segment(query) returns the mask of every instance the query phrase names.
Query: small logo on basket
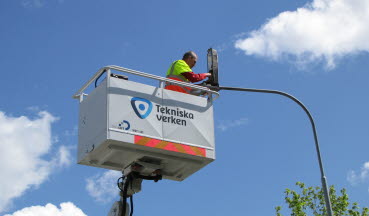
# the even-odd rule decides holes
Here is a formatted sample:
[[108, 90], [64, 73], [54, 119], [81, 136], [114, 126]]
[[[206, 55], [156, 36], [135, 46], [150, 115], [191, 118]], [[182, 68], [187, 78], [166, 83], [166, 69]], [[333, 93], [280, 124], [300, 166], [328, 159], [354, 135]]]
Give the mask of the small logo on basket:
[[130, 123], [128, 121], [124, 120], [122, 122], [118, 124], [118, 127], [119, 129], [128, 130], [130, 129]]
[[149, 115], [151, 112], [153, 107], [152, 103], [148, 100], [143, 98], [135, 97], [131, 99], [131, 103], [132, 107], [136, 114], [139, 118], [144, 119], [149, 116]]

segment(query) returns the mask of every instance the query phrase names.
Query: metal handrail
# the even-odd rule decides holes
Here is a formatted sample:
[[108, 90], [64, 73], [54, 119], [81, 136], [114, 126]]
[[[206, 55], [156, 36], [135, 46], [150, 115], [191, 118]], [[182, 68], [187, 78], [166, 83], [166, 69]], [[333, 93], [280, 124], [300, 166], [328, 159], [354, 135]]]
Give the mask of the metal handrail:
[[78, 99], [84, 94], [83, 91], [94, 81], [103, 73], [108, 70], [114, 70], [118, 71], [135, 75], [144, 77], [160, 81], [160, 83], [165, 82], [167, 82], [175, 84], [181, 86], [189, 87], [195, 89], [204, 91], [213, 95], [213, 93], [216, 97], [212, 99], [214, 100], [219, 97], [219, 93], [215, 91], [213, 91], [206, 87], [192, 84], [190, 83], [183, 82], [162, 77], [155, 75], [150, 74], [143, 72], [130, 69], [113, 65], [109, 65], [102, 68], [97, 71], [90, 80], [85, 83], [73, 96], [74, 99]]

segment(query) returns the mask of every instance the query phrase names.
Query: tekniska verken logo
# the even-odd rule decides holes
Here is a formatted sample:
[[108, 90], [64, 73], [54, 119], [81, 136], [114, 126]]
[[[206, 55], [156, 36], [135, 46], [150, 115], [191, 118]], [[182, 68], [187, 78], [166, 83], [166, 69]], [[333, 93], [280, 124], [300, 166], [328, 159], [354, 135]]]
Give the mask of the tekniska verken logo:
[[139, 118], [143, 119], [147, 118], [150, 114], [152, 110], [153, 106], [152, 103], [148, 100], [143, 98], [137, 97], [133, 97], [131, 100], [131, 104], [134, 111]]

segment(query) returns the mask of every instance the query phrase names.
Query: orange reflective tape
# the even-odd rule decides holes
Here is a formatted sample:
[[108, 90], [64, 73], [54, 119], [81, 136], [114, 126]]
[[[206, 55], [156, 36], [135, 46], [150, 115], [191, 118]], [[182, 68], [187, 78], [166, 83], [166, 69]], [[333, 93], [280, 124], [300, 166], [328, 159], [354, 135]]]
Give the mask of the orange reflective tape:
[[197, 155], [202, 155], [203, 153], [200, 148], [195, 147], [191, 146], [191, 150]]
[[176, 148], [178, 151], [178, 152], [182, 153], [186, 153], [186, 151], [182, 145], [180, 144], [174, 143], [176, 144], [174, 144]]
[[158, 143], [155, 147], [155, 148], [164, 149], [168, 144], [168, 142], [164, 141], [162, 141]]
[[199, 147], [192, 146], [176, 143], [150, 138], [136, 135], [134, 137], [134, 143], [139, 145], [156, 148], [170, 151], [182, 153], [199, 156], [206, 157], [206, 149]]
[[162, 149], [164, 149], [169, 151], [173, 151], [177, 152], [178, 151], [174, 144], [172, 143], [167, 143], [169, 144]]
[[154, 147], [160, 143], [162, 141], [155, 139], [150, 139], [150, 140], [146, 145], [146, 146], [153, 147]]
[[185, 150], [187, 154], [196, 155], [196, 154], [191, 148], [191, 146], [184, 145], [183, 147]]
[[[150, 140], [150, 138], [145, 137], [141, 137], [135, 136], [135, 144], [144, 145], [146, 145]], [[137, 138], [139, 139], [136, 139]]]

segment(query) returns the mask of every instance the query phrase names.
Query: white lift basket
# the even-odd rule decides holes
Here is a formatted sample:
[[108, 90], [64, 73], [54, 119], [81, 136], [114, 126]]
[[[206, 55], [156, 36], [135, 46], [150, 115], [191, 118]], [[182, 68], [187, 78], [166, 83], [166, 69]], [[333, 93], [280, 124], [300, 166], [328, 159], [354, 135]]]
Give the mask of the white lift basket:
[[[78, 163], [91, 166], [121, 171], [134, 163], [148, 164], [159, 167], [163, 178], [180, 181], [186, 178], [211, 162], [215, 159], [214, 127], [213, 114], [213, 100], [219, 96], [218, 92], [212, 91], [205, 87], [172, 80], [157, 76], [116, 66], [108, 66], [101, 69], [72, 97], [80, 100], [78, 143]], [[127, 73], [160, 81], [158, 87], [131, 81], [111, 76], [111, 70]], [[165, 81], [207, 92], [206, 97], [186, 94], [164, 89]], [[83, 92], [104, 73], [106, 73], [105, 79], [88, 95]]]

